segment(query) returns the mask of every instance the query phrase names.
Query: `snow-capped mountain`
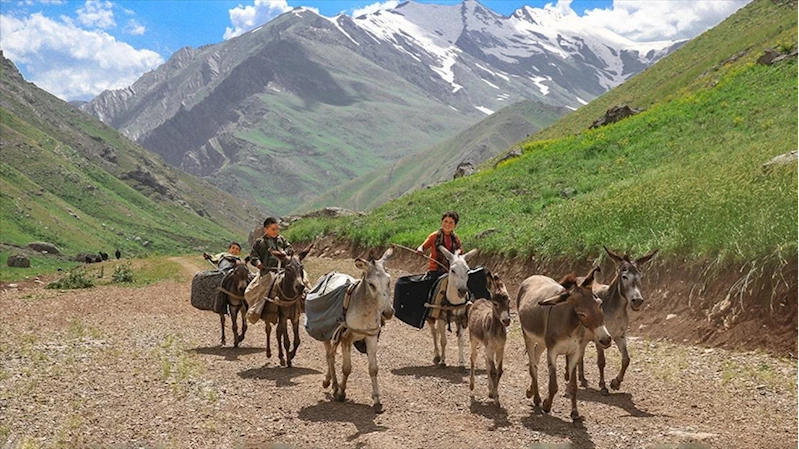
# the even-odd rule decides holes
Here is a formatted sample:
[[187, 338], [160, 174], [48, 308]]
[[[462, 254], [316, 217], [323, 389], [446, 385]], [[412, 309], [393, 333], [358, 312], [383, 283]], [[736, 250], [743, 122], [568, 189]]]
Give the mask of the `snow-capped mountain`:
[[521, 8], [506, 18], [471, 0], [455, 5], [438, 5], [406, 2], [393, 9], [353, 18], [344, 15], [328, 18], [299, 7], [253, 30], [219, 44], [181, 49], [157, 70], [147, 73], [129, 88], [105, 92], [82, 107], [184, 170], [207, 177], [219, 187], [256, 201], [280, 214], [332, 187], [448, 138], [502, 107], [527, 99], [575, 109], [642, 70], [676, 47], [674, 42], [634, 43], [607, 30], [586, 27], [575, 13], [564, 14], [552, 8]]

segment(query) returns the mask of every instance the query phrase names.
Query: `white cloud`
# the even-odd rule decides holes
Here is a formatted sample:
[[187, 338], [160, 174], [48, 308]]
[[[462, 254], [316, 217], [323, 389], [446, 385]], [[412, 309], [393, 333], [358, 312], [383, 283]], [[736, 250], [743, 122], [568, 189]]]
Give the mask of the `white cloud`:
[[146, 31], [145, 26], [139, 23], [134, 19], [130, 19], [125, 27], [123, 31], [127, 34], [134, 35], [143, 35]]
[[114, 14], [112, 9], [113, 5], [110, 1], [92, 0], [87, 0], [83, 6], [76, 11], [78, 20], [82, 24], [88, 27], [94, 27], [104, 29], [115, 27]]
[[378, 2], [366, 6], [362, 8], [354, 9], [352, 12], [351, 17], [357, 17], [368, 14], [371, 14], [381, 10], [384, 10], [396, 8], [399, 4], [399, 1], [395, 0], [388, 0], [382, 3]]
[[4, 31], [0, 35], [0, 43], [6, 56], [26, 72], [28, 80], [64, 100], [89, 99], [107, 89], [116, 89], [131, 85], [145, 72], [163, 63], [163, 58], [155, 51], [144, 49], [138, 50], [126, 43], [117, 41], [114, 37], [101, 30], [88, 30], [80, 28], [70, 19], [63, 17], [59, 20], [54, 20], [38, 13], [22, 18], [0, 14], [0, 27]]
[[254, 0], [253, 5], [244, 6], [240, 4], [235, 8], [229, 10], [229, 15], [231, 23], [233, 27], [227, 27], [223, 37], [226, 40], [240, 35], [250, 30], [267, 22], [277, 16], [293, 9], [287, 4], [287, 0]]
[[[594, 9], [586, 11], [583, 20], [594, 26], [607, 28], [636, 42], [668, 40], [690, 39], [719, 23], [752, 0], [705, 0], [683, 1], [661, 0], [614, 0], [611, 9]], [[562, 0], [558, 3], [571, 3]]]

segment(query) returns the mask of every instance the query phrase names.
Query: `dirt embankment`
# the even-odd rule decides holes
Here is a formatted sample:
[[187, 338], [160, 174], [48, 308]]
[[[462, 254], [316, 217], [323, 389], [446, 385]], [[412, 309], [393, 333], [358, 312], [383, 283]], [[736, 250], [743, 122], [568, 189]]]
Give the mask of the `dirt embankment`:
[[[785, 260], [777, 260], [762, 265], [752, 262], [721, 265], [715, 262], [655, 258], [644, 267], [642, 279], [645, 302], [641, 311], [631, 313], [631, 334], [656, 338], [666, 338], [676, 342], [706, 345], [741, 350], [763, 350], [775, 355], [797, 357], [797, 293], [798, 289], [797, 256]], [[514, 299], [520, 283], [531, 274], [542, 274], [558, 278], [570, 272], [587, 273], [594, 264], [594, 260], [584, 260], [577, 263], [563, 261], [543, 263], [532, 258], [506, 258], [501, 256], [477, 254], [474, 265], [483, 265], [502, 276]], [[316, 242], [312, 255], [335, 258], [352, 258], [366, 255], [368, 250], [343, 240], [328, 236]], [[425, 260], [409, 251], [398, 250], [389, 265], [413, 272], [422, 272], [425, 268]], [[601, 264], [602, 273], [598, 279], [609, 284], [615, 272], [614, 263], [605, 256]], [[642, 254], [630, 255], [637, 258]]]

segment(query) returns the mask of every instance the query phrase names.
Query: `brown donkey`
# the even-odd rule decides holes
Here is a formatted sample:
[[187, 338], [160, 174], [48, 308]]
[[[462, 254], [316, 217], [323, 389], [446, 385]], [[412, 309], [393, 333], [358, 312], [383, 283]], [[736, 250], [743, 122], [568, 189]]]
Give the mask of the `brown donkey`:
[[597, 338], [600, 344], [606, 348], [611, 344], [611, 338], [604, 324], [604, 317], [600, 306], [602, 301], [592, 292], [594, 275], [598, 268], [594, 268], [579, 285], [575, 275], [571, 274], [563, 278], [559, 283], [548, 277], [535, 275], [528, 278], [521, 284], [517, 300], [518, 315], [523, 332], [526, 350], [528, 354], [531, 385], [527, 392], [527, 397], [534, 397], [534, 403], [537, 407], [541, 402], [538, 389], [538, 360], [546, 347], [549, 376], [549, 386], [548, 397], [544, 400], [542, 408], [544, 412], [549, 413], [558, 388], [557, 383], [556, 364], [558, 355], [563, 354], [568, 356], [569, 365], [567, 369], [571, 376], [567, 391], [571, 397], [571, 416], [573, 420], [581, 420], [577, 408], [576, 397], [577, 387], [575, 370], [585, 334], [590, 330]]
[[[276, 343], [280, 365], [290, 367], [300, 344], [299, 327], [299, 321], [304, 305], [307, 284], [305, 280], [305, 272], [302, 261], [312, 249], [313, 243], [309, 247], [295, 255], [290, 249], [288, 254], [281, 251], [270, 250], [270, 252], [281, 261], [285, 270], [278, 274], [266, 301], [274, 302], [278, 307], [278, 320], [276, 332]], [[292, 325], [294, 343], [293, 348], [289, 350], [291, 346], [289, 339], [288, 328], [289, 321]], [[270, 326], [267, 320], [267, 341], [269, 337]]]
[[469, 338], [471, 345], [471, 355], [470, 390], [474, 391], [474, 372], [478, 346], [481, 343], [484, 347], [485, 357], [488, 374], [489, 398], [494, 398], [498, 403], [498, 384], [503, 372], [503, 359], [507, 333], [506, 328], [510, 323], [510, 299], [506, 288], [499, 276], [488, 273], [488, 286], [491, 293], [491, 299], [481, 298], [474, 302], [469, 310], [468, 319]]
[[[245, 265], [236, 265], [232, 270], [223, 280], [222, 285], [218, 288], [219, 292], [217, 297], [217, 301], [226, 301], [232, 321], [232, 329], [234, 336], [234, 347], [238, 347], [241, 341], [243, 341], [247, 330], [247, 322], [245, 318], [248, 306], [244, 298], [244, 292], [249, 282], [249, 277], [250, 273]], [[221, 344], [225, 345], [226, 341], [225, 332], [225, 313], [219, 313], [221, 325]], [[238, 334], [237, 314], [241, 311], [242, 319], [242, 334]]]

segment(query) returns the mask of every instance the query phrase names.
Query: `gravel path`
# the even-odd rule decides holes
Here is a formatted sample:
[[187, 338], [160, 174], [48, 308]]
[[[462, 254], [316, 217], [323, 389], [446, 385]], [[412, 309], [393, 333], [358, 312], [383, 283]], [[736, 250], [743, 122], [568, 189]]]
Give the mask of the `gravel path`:
[[[95, 445], [125, 447], [264, 447], [276, 442], [299, 447], [459, 448], [474, 447], [674, 448], [679, 447], [747, 448], [797, 448], [797, 362], [752, 352], [744, 353], [680, 345], [633, 336], [629, 347], [633, 361], [620, 391], [604, 397], [596, 388], [595, 350], [589, 348], [585, 367], [592, 386], [578, 391], [578, 405], [585, 421], [574, 424], [569, 417], [569, 400], [558, 393], [551, 415], [538, 414], [524, 394], [530, 381], [518, 321], [511, 324], [499, 405], [489, 400], [481, 353], [474, 396], [468, 390], [468, 372], [455, 367], [432, 367], [432, 344], [429, 330], [418, 330], [392, 319], [381, 336], [379, 351], [379, 379], [385, 412], [378, 415], [372, 411], [366, 357], [355, 352], [346, 403], [335, 403], [321, 385], [325, 368], [322, 345], [301, 332], [303, 340], [293, 368], [277, 367], [276, 355], [267, 361], [263, 323], [251, 326], [242, 348], [220, 347], [219, 317], [190, 307], [188, 275], [204, 267], [201, 260], [176, 259], [186, 268], [187, 282], [163, 282], [140, 288], [106, 286], [83, 291], [54, 292], [34, 285], [0, 291], [0, 445], [4, 447], [82, 447]], [[312, 279], [332, 269], [355, 274], [351, 261], [310, 258], [305, 262]], [[617, 350], [609, 350], [607, 376], [615, 376], [621, 363]], [[457, 364], [457, 341], [450, 335], [447, 361]], [[547, 377], [542, 367], [542, 396]]]

